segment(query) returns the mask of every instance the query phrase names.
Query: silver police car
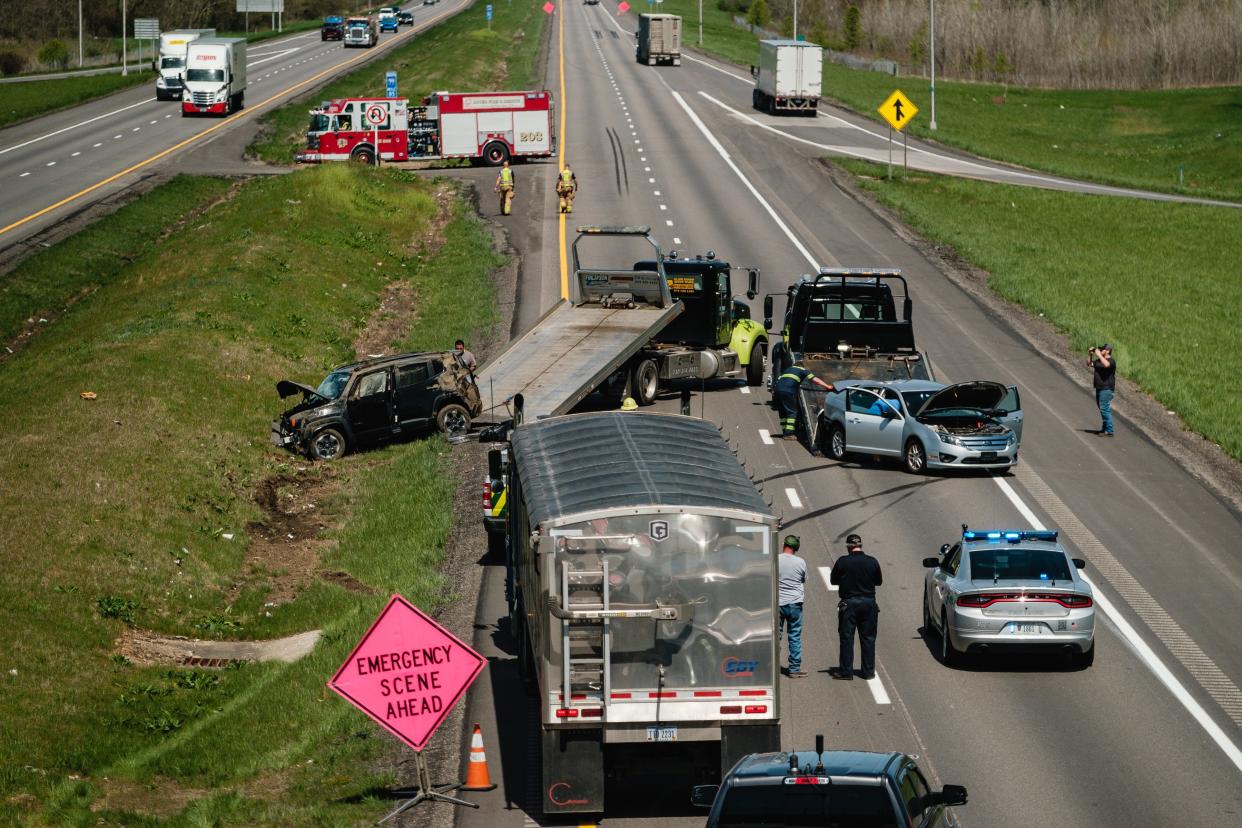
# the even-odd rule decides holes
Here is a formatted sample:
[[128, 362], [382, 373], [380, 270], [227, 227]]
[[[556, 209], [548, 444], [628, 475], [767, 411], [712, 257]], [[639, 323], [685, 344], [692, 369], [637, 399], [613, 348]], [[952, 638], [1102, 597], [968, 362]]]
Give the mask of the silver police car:
[[1004, 469], [1016, 465], [1024, 420], [1017, 388], [989, 381], [971, 381], [948, 386], [928, 380], [873, 381], [869, 380], [845, 380], [834, 383], [835, 391], [826, 394], [813, 437], [822, 451], [834, 460], [843, 460], [850, 453], [901, 458], [908, 472], [917, 474], [932, 469], [974, 468], [979, 469]]
[[923, 600], [923, 630], [940, 634], [942, 662], [952, 666], [964, 653], [996, 650], [1055, 649], [1068, 653], [1076, 666], [1089, 667], [1094, 659], [1095, 603], [1091, 586], [1078, 573], [1086, 561], [1071, 558], [1058, 542], [1056, 530], [971, 530], [964, 526], [960, 542], [942, 545], [940, 556], [922, 560], [927, 570]]

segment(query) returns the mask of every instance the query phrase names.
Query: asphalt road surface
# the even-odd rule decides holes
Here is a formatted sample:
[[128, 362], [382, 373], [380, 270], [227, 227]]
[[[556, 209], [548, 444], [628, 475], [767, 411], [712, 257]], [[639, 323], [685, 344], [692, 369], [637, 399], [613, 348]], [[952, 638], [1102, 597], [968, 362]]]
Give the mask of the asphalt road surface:
[[[801, 544], [810, 569], [803, 636], [805, 680], [782, 679], [783, 744], [806, 750], [821, 732], [830, 747], [914, 752], [934, 782], [967, 785], [971, 803], [956, 810], [964, 826], [1204, 826], [1242, 823], [1242, 650], [1235, 642], [1242, 622], [1240, 516], [1123, 418], [1113, 441], [1093, 436], [1099, 418], [1089, 393], [1015, 335], [1006, 319], [988, 311], [822, 172], [820, 146], [870, 140], [823, 113], [815, 122], [771, 118], [750, 109], [750, 87], [731, 67], [690, 59], [678, 68], [637, 66], [632, 38], [604, 7], [568, 3], [563, 8], [566, 114], [563, 147], [582, 184], [567, 238], [576, 224], [650, 224], [665, 247], [762, 267], [764, 291], [778, 292], [816, 265], [900, 267], [913, 289], [916, 335], [942, 380], [992, 379], [1020, 386], [1026, 418], [1022, 461], [1013, 474], [907, 475], [895, 465], [829, 461], [794, 443], [770, 440], [779, 427], [765, 391], [716, 382], [692, 402], [740, 445], [740, 456]], [[1097, 589], [1097, 660], [1091, 669], [1073, 670], [1059, 658], [993, 658], [951, 670], [936, 659], [937, 636], [921, 632], [922, 559], [959, 536], [963, 521], [975, 527], [1057, 527]], [[502, 569], [492, 565], [484, 575], [474, 643], [493, 663], [471, 693], [469, 719], [483, 724], [496, 792], [467, 795], [483, 808], [457, 814], [462, 827], [534, 825], [541, 797], [535, 713], [522, 692], [506, 627]], [[884, 565], [876, 681], [833, 682], [824, 671], [835, 663], [835, 597], [821, 576], [855, 531]], [[515, 334], [528, 327], [562, 292], [553, 164], [521, 166], [511, 237], [524, 259]], [[606, 825], [701, 826], [704, 814], [688, 807], [689, 783], [673, 770], [659, 789], [610, 786]], [[561, 77], [555, 32], [547, 85], [559, 91]], [[676, 411], [676, 395], [667, 395], [654, 409]], [[776, 136], [767, 126], [809, 141]]]
[[0, 130], [0, 251], [127, 186], [153, 170], [177, 164], [187, 152], [251, 122], [260, 115], [366, 61], [378, 58], [424, 29], [462, 9], [467, 0], [444, 0], [432, 6], [409, 5], [416, 22], [393, 33], [381, 34], [378, 45], [370, 49], [345, 49], [340, 41], [322, 42], [318, 30], [251, 44], [248, 50], [246, 108], [227, 118], [182, 118], [179, 101], [156, 101], [153, 83]]

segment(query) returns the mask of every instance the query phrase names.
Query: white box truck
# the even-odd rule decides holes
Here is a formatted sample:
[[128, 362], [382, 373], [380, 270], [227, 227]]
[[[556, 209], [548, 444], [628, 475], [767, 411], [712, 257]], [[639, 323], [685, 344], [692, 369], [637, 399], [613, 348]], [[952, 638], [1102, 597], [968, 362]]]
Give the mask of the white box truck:
[[243, 108], [246, 85], [246, 41], [239, 38], [200, 38], [188, 43], [182, 102], [182, 116], [202, 114], [228, 115]]
[[753, 94], [753, 104], [755, 108], [770, 114], [798, 113], [815, 118], [822, 87], [822, 50], [820, 46], [804, 41], [777, 39], [760, 41], [759, 65], [750, 69], [757, 82]]
[[637, 63], [654, 66], [658, 63], [670, 63], [675, 66], [679, 66], [681, 62], [680, 47], [681, 42], [682, 18], [672, 14], [641, 14], [637, 37]]
[[187, 47], [190, 42], [197, 39], [215, 37], [216, 31], [212, 28], [204, 29], [180, 29], [162, 33], [160, 37], [159, 52], [155, 67], [157, 72], [156, 95], [158, 100], [174, 100], [182, 98], [184, 68]]

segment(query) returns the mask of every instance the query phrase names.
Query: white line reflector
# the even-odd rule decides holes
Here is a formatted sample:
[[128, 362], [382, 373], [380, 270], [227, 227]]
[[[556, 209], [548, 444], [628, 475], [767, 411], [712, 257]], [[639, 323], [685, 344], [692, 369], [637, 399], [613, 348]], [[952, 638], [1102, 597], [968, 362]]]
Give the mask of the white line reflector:
[[764, 429], [759, 429], [759, 434], [762, 442], [766, 445], [775, 445], [768, 430]]
[[787, 497], [791, 505], [795, 508], [802, 508], [803, 505], [795, 489], [793, 488], [786, 488], [785, 491]]
[[832, 584], [830, 579], [831, 573], [831, 567], [819, 567], [818, 569], [825, 584], [825, 585], [829, 591], [834, 592], [838, 591], [838, 587]]

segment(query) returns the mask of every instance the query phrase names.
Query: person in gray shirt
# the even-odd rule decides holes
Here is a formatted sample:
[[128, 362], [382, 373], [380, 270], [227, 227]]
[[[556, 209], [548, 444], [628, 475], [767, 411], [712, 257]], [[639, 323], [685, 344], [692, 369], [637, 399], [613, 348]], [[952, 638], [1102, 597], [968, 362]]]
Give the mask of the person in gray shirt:
[[801, 544], [797, 535], [789, 535], [784, 538], [782, 554], [778, 557], [778, 598], [780, 618], [778, 626], [778, 637], [782, 637], [787, 626], [789, 637], [789, 663], [787, 675], [792, 678], [801, 678], [807, 675], [801, 668], [801, 639], [803, 607], [807, 567], [805, 560], [796, 554]]

